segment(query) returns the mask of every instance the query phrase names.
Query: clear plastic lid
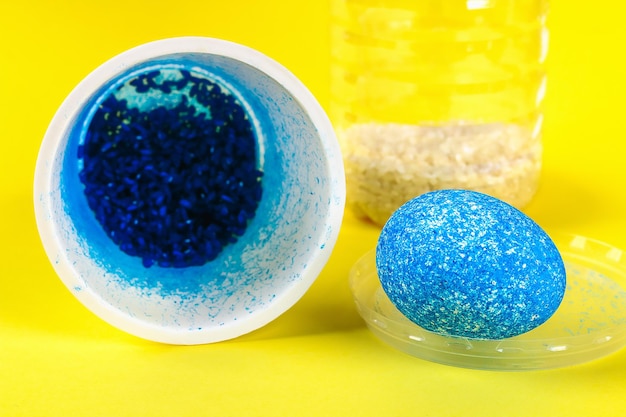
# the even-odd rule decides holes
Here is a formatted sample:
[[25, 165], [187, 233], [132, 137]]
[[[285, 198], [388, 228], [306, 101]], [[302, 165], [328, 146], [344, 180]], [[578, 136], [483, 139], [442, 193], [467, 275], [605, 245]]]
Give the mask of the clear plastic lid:
[[626, 258], [622, 250], [599, 241], [576, 235], [551, 235], [564, 260], [567, 273], [567, 287], [564, 299], [558, 310], [547, 322], [527, 333], [515, 337], [498, 340], [483, 340], [445, 336], [428, 331], [410, 321], [394, 307], [382, 289], [376, 271], [374, 250], [369, 252], [356, 262], [350, 273], [350, 285], [359, 312], [372, 332], [384, 342], [410, 355], [435, 362], [460, 367], [489, 370], [508, 370], [513, 371], [547, 369], [574, 365], [593, 360], [621, 349], [626, 343]]

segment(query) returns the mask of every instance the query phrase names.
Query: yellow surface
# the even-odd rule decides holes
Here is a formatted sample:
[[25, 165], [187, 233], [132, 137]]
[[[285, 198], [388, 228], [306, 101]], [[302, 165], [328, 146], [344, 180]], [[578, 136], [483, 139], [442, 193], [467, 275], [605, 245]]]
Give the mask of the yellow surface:
[[[151, 40], [180, 35], [216, 36], [249, 45], [280, 61], [302, 79], [326, 108], [328, 99], [328, 5], [326, 1], [121, 1], [0, 1], [0, 211], [0, 416], [338, 416], [623, 416], [626, 412], [626, 349], [595, 362], [559, 370], [518, 373], [499, 373], [459, 369], [426, 362], [398, 352], [379, 341], [365, 328], [354, 307], [346, 281], [350, 265], [376, 242], [378, 230], [348, 215], [331, 260], [311, 289], [294, 308], [266, 327], [238, 339], [212, 345], [181, 347], [153, 344], [118, 331], [91, 314], [66, 290], [49, 265], [38, 239], [31, 201], [32, 177], [38, 148], [50, 119], [71, 89], [96, 66], [126, 49]], [[526, 212], [549, 231], [578, 232], [626, 249], [626, 183], [624, 126], [626, 10], [624, 1], [598, 1], [590, 3], [581, 1], [554, 1], [551, 10], [550, 80], [545, 109], [545, 157], [541, 189]]]

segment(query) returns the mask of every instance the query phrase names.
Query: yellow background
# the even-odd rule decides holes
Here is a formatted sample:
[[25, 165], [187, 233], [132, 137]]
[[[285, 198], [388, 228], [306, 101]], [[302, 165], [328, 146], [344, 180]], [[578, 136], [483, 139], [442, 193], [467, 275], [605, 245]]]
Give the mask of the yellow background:
[[[262, 329], [232, 341], [203, 346], [177, 347], [147, 342], [121, 332], [92, 315], [66, 290], [46, 259], [35, 227], [31, 196], [34, 166], [39, 144], [54, 113], [70, 90], [95, 67], [124, 50], [142, 43], [171, 36], [194, 35], [218, 37], [246, 44], [276, 59], [297, 75], [327, 108], [329, 72], [328, 1], [123, 1], [58, 1], [0, 0], [0, 395], [0, 416], [342, 416], [622, 416], [626, 414], [626, 349], [588, 364], [552, 371], [504, 373], [459, 369], [422, 361], [388, 347], [367, 330], [354, 307], [346, 280], [351, 264], [376, 242], [378, 230], [347, 215], [334, 254], [313, 287], [291, 310]], [[580, 233], [626, 249], [625, 99], [626, 95], [626, 3], [619, 1], [553, 1], [549, 20], [551, 31], [548, 92], [545, 104], [545, 156], [541, 188], [526, 212], [547, 230]]]

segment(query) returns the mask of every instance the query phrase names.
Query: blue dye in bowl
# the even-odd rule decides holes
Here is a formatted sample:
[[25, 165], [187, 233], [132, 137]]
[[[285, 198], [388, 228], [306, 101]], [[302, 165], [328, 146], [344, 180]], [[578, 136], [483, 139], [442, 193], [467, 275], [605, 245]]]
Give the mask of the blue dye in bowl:
[[260, 156], [257, 149], [258, 136], [253, 126], [252, 117], [235, 94], [198, 68], [189, 69], [182, 63], [160, 64], [134, 72], [117, 80], [93, 106], [85, 123], [78, 151], [79, 176], [89, 205], [106, 234], [127, 254], [140, 257], [144, 266], [175, 267], [200, 266], [215, 259], [225, 246], [235, 242], [244, 234], [249, 220], [253, 218], [262, 194]]
[[[344, 171], [338, 144], [329, 120], [313, 96], [289, 71], [271, 59], [249, 48], [222, 40], [192, 37], [168, 39], [143, 45], [125, 52], [102, 65], [81, 82], [66, 99], [51, 122], [41, 147], [36, 167], [34, 200], [37, 222], [43, 245], [57, 273], [68, 288], [86, 307], [111, 324], [134, 335], [156, 341], [179, 344], [209, 343], [236, 337], [265, 325], [291, 307], [309, 288], [325, 264], [334, 246], [342, 219], [345, 197]], [[262, 193], [254, 214], [245, 219], [245, 227], [208, 260], [174, 268], [155, 264], [147, 268], [146, 258], [123, 250], [97, 218], [81, 180], [86, 132], [101, 104], [123, 85], [159, 70], [162, 77], [172, 71], [187, 71], [221, 87], [244, 109], [255, 139], [254, 165], [262, 174]], [[172, 108], [181, 103], [181, 96], [156, 89], [150, 94], [129, 95], [127, 104], [148, 111], [156, 105]], [[177, 203], [188, 209], [186, 200], [180, 196]], [[139, 84], [150, 84], [142, 78]]]

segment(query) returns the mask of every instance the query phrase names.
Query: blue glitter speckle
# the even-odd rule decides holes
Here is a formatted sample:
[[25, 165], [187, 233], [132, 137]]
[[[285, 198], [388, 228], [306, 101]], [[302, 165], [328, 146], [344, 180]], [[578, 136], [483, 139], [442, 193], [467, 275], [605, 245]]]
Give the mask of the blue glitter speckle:
[[376, 264], [382, 286], [392, 302], [405, 316], [425, 329], [445, 335], [483, 339], [501, 339], [525, 333], [545, 322], [556, 311], [564, 295], [566, 284], [565, 268], [559, 252], [547, 234], [531, 219], [515, 208], [495, 198], [476, 192], [460, 190], [441, 190], [422, 195], [408, 202], [394, 213], [382, 230], [376, 250]]

